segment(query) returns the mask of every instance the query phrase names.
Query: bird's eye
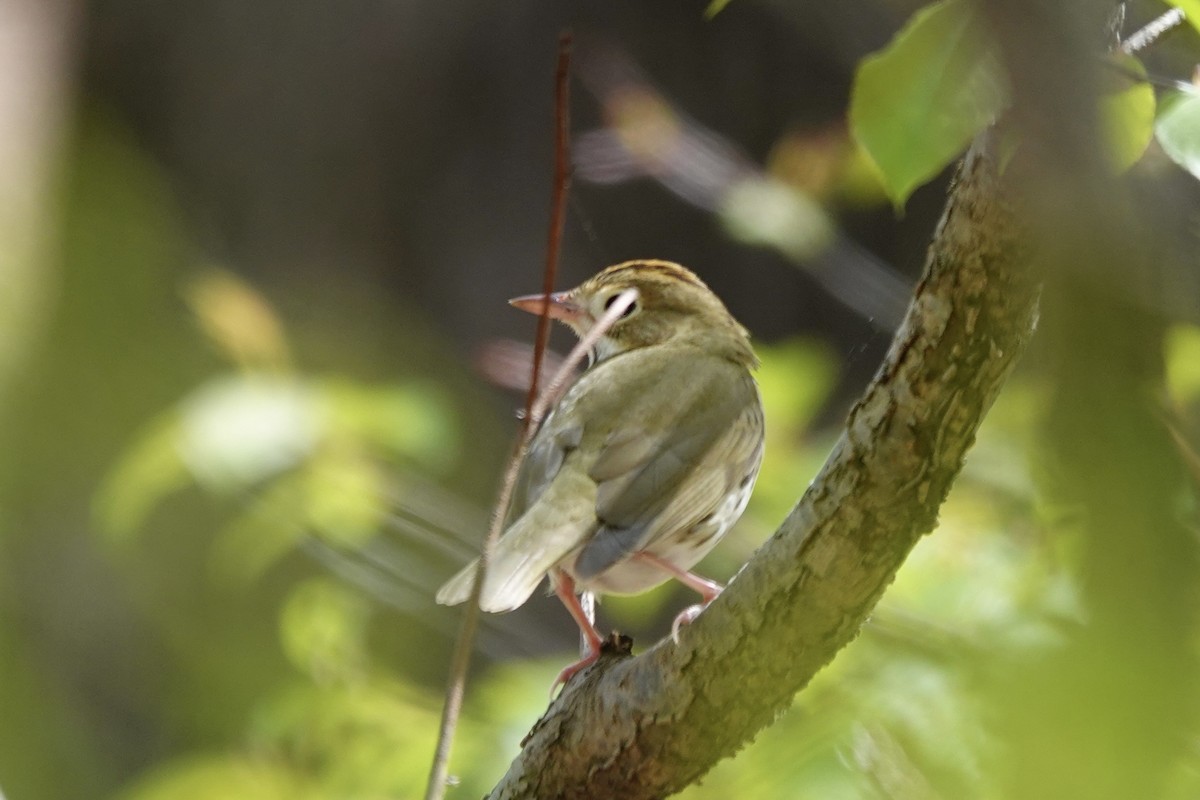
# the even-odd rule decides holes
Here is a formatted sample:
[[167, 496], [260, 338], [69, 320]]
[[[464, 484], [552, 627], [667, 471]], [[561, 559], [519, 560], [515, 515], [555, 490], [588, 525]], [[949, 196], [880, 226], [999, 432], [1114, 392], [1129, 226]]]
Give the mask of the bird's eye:
[[[620, 318], [623, 319], [630, 317], [637, 309], [637, 302], [635, 300], [624, 310]], [[616, 293], [606, 299], [604, 305], [605, 310], [608, 310], [621, 295], [621, 293]]]

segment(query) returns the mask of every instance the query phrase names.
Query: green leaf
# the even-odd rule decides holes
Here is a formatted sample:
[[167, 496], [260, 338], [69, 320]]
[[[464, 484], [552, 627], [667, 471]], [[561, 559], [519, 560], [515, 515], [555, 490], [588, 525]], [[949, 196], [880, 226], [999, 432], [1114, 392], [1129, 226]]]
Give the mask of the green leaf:
[[305, 472], [303, 505], [301, 510], [307, 527], [314, 533], [338, 547], [357, 548], [364, 546], [378, 531], [387, 514], [389, 482], [387, 473], [376, 462], [364, 457], [353, 448], [331, 450], [320, 455]]
[[458, 433], [449, 398], [436, 385], [418, 382], [379, 388], [362, 386], [346, 381], [333, 379], [322, 382], [318, 387], [332, 435], [349, 437], [415, 461], [433, 470], [442, 470], [452, 464], [458, 453]]
[[795, 503], [794, 486], [805, 484], [820, 466], [825, 454], [819, 448], [798, 450], [796, 443], [805, 439], [808, 428], [832, 390], [838, 375], [838, 360], [830, 350], [813, 341], [796, 339], [758, 348], [762, 363], [757, 375], [768, 425], [762, 476], [751, 499], [750, 517], [769, 521], [770, 525], [787, 513]]
[[291, 551], [310, 532], [306, 512], [308, 474], [302, 471], [282, 475], [269, 483], [256, 493], [254, 502], [223, 529], [215, 540], [211, 556], [211, 567], [215, 578], [241, 586], [249, 584]]
[[742, 242], [771, 246], [795, 260], [805, 260], [826, 249], [835, 233], [828, 215], [820, 204], [801, 191], [776, 180], [751, 178], [735, 184], [724, 194], [719, 212], [720, 219], [732, 236]]
[[242, 798], [246, 800], [299, 800], [303, 798], [317, 798], [318, 794], [310, 789], [305, 778], [285, 765], [267, 759], [230, 755], [176, 760], [154, 770], [121, 795], [122, 800], [214, 800], [218, 798]]
[[126, 451], [108, 475], [94, 498], [94, 512], [99, 528], [115, 541], [129, 538], [143, 522], [153, 507], [166, 496], [186, 486], [191, 479], [179, 452], [180, 420], [176, 414], [167, 414], [154, 421]]
[[1175, 92], [1163, 98], [1155, 127], [1155, 134], [1164, 152], [1174, 161], [1193, 175], [1200, 178], [1200, 93], [1190, 92]]
[[1141, 158], [1154, 133], [1156, 102], [1152, 86], [1147, 81], [1136, 78], [1145, 78], [1145, 69], [1139, 60], [1131, 56], [1123, 55], [1114, 57], [1117, 64], [1127, 73], [1116, 76], [1115, 80], [1119, 82], [1117, 90], [1105, 94], [1100, 98], [1099, 119], [1104, 128], [1106, 151], [1110, 163], [1118, 173], [1125, 171]]
[[1167, 385], [1173, 399], [1180, 405], [1194, 403], [1200, 396], [1200, 327], [1181, 323], [1169, 329], [1165, 343]]
[[180, 454], [196, 481], [205, 486], [221, 491], [240, 489], [293, 467], [311, 454], [323, 432], [315, 395], [306, 384], [287, 377], [254, 373], [218, 379], [200, 388], [183, 405]]
[[955, 158], [978, 132], [991, 123], [1007, 103], [1007, 89], [995, 54], [971, 5], [960, 0], [945, 0], [919, 11], [885, 49], [865, 59], [859, 67], [852, 92], [850, 118], [852, 133], [881, 170], [887, 192], [898, 209], [902, 206], [915, 188], [935, 176]]
[[705, 11], [704, 16], [706, 20], [711, 20], [725, 8], [732, 0], [711, 0]]
[[293, 590], [283, 610], [281, 621], [281, 637], [284, 649], [293, 664], [319, 682], [352, 678], [362, 673], [367, 661], [365, 638], [370, 606], [361, 596], [332, 581], [318, 578], [309, 580]]
[[[426, 779], [438, 723], [438, 699], [400, 681], [372, 673], [355, 680], [296, 686], [255, 710], [249, 737], [254, 751], [275, 754], [285, 762], [305, 771], [323, 799], [337, 798], [420, 798]], [[519, 733], [514, 741], [498, 743], [496, 727], [481, 730], [466, 713], [460, 720], [452, 768], [457, 773], [465, 764], [470, 771], [463, 786], [447, 795], [451, 798], [481, 797], [518, 748]], [[492, 769], [486, 771], [478, 766], [481, 762]]]

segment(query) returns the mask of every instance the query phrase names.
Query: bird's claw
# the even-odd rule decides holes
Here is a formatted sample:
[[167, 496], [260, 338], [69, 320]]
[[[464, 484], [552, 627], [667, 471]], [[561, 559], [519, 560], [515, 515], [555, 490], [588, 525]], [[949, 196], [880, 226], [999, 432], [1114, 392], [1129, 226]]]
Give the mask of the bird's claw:
[[686, 608], [676, 616], [673, 622], [671, 634], [673, 642], [677, 645], [679, 644], [679, 631], [682, 626], [689, 624], [695, 620], [708, 606], [711, 601], [693, 605]]
[[596, 662], [600, 655], [600, 648], [595, 648], [579, 660], [562, 669], [552, 684], [549, 694], [552, 700], [555, 695], [556, 691], [561, 687], [565, 686], [567, 682], [579, 672]]

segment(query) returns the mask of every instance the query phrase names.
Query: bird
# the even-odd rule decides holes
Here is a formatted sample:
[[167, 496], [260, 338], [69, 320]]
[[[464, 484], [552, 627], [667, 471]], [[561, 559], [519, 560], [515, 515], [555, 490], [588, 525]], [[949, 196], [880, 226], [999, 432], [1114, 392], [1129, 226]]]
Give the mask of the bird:
[[[543, 312], [584, 338], [623, 293], [634, 289], [634, 298], [591, 349], [589, 366], [557, 401], [531, 439], [517, 478], [505, 528], [494, 547], [479, 602], [485, 612], [508, 612], [524, 604], [546, 577], [583, 633], [583, 656], [561, 672], [552, 690], [598, 659], [603, 640], [583, 609], [576, 592], [637, 595], [673, 578], [700, 594], [701, 602], [685, 609], [675, 619], [671, 634], [695, 620], [724, 587], [690, 571], [738, 520], [747, 505], [762, 462], [765, 425], [761, 397], [752, 372], [759, 364], [747, 331], [697, 275], [676, 262], [644, 258], [607, 267], [572, 290], [513, 298], [509, 304], [525, 312]], [[455, 606], [471, 597], [477, 561], [466, 566], [437, 591], [437, 603]]]

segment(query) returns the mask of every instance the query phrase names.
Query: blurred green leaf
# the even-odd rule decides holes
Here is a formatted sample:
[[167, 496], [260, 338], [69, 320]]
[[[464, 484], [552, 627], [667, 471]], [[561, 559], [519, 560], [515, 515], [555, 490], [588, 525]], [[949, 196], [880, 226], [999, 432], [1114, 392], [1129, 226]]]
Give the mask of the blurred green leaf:
[[850, 117], [852, 133], [881, 170], [889, 196], [897, 208], [902, 207], [913, 190], [942, 171], [984, 127], [991, 123], [1007, 103], [1007, 91], [995, 53], [972, 4], [961, 0], [944, 0], [918, 11], [885, 49], [861, 61], [852, 90]]
[[1165, 339], [1165, 347], [1167, 387], [1175, 401], [1181, 404], [1190, 404], [1200, 399], [1200, 327], [1188, 324], [1181, 324], [1170, 327]]
[[365, 637], [371, 607], [360, 595], [345, 587], [325, 579], [311, 579], [295, 587], [291, 592], [282, 613], [280, 631], [284, 651], [293, 664], [320, 684], [353, 678], [363, 672], [367, 661]]
[[725, 8], [732, 0], [710, 0], [709, 4], [706, 8], [704, 15], [706, 19], [711, 20]]
[[[301, 685], [277, 698], [256, 713], [251, 735], [255, 750], [264, 750], [304, 771], [320, 789], [320, 798], [408, 798], [421, 796], [433, 751], [439, 716], [439, 706], [435, 698], [422, 694], [398, 681], [375, 677], [365, 680], [321, 687]], [[455, 751], [474, 760], [487, 736], [464, 717]], [[479, 796], [487, 787], [482, 784], [472, 784], [472, 795]], [[494, 748], [494, 741], [484, 746]]]
[[362, 546], [378, 533], [390, 507], [388, 468], [351, 449], [322, 451], [300, 469], [283, 475], [255, 492], [249, 508], [222, 531], [214, 546], [212, 563], [216, 575], [243, 585], [256, 578], [307, 536], [319, 537], [336, 547], [353, 549]]
[[154, 506], [169, 494], [185, 486], [191, 477], [179, 453], [180, 420], [176, 414], [168, 413], [153, 421], [114, 466], [95, 496], [93, 506], [99, 529], [116, 541], [129, 538], [143, 522]]
[[903, 746], [903, 759], [927, 782], [940, 789], [943, 796], [971, 797], [979, 795], [979, 784], [986, 741], [983, 733], [978, 709], [966, 690], [965, 682], [959, 672], [931, 659], [908, 657], [895, 653], [878, 667], [883, 671], [870, 685], [871, 695], [860, 700], [866, 718]]
[[1154, 132], [1163, 150], [1173, 161], [1196, 177], [1200, 178], [1200, 91], [1167, 93], [1163, 98], [1155, 125]]
[[302, 508], [305, 523], [318, 535], [338, 546], [355, 547], [363, 544], [376, 534], [388, 511], [388, 478], [382, 466], [352, 448], [321, 454], [303, 473], [305, 495]]
[[794, 260], [808, 259], [825, 249], [835, 234], [835, 229], [828, 215], [820, 204], [803, 192], [780, 181], [755, 177], [734, 184], [723, 196], [719, 212], [721, 221], [732, 236], [742, 242], [773, 247]]
[[1105, 134], [1105, 150], [1111, 166], [1118, 172], [1126, 170], [1141, 158], [1154, 135], [1156, 102], [1153, 87], [1144, 79], [1146, 75], [1145, 68], [1138, 59], [1127, 55], [1116, 55], [1111, 57], [1127, 74], [1115, 76], [1119, 87], [1116, 91], [1103, 94], [1100, 99], [1099, 115]]
[[302, 538], [312, 532], [306, 527], [304, 513], [306, 494], [306, 477], [301, 473], [290, 473], [282, 476], [256, 492], [250, 507], [231, 521], [218, 535], [214, 543], [211, 558], [211, 566], [215, 577], [243, 586], [260, 577], [263, 572], [292, 550]]
[[319, 796], [301, 776], [273, 760], [231, 755], [225, 756], [169, 761], [138, 782], [129, 790], [121, 794], [121, 800], [223, 800], [228, 797], [243, 800], [316, 800]]
[[195, 277], [185, 288], [185, 297], [201, 328], [211, 341], [235, 364], [248, 368], [283, 369], [289, 365], [290, 357], [282, 324], [265, 298], [244, 279], [224, 269], [210, 269]]
[[838, 373], [838, 361], [825, 344], [815, 340], [793, 339], [785, 342], [757, 347], [761, 365], [755, 376], [761, 392], [768, 422], [768, 431], [775, 429], [790, 434], [807, 426], [828, 396]]
[[831, 390], [837, 374], [837, 360], [823, 345], [815, 341], [796, 339], [778, 344], [758, 347], [762, 363], [756, 375], [763, 401], [766, 424], [766, 439], [763, 465], [749, 508], [750, 515], [773, 527], [795, 503], [797, 490], [808, 484], [825, 454], [819, 450], [800, 447], [809, 425]]
[[216, 380], [199, 389], [184, 403], [179, 447], [183, 460], [198, 483], [219, 490], [241, 489], [294, 466], [311, 453], [323, 431], [314, 391], [301, 382], [284, 376], [251, 373]]
[[[286, 472], [303, 466], [302, 481], [270, 493], [260, 488], [259, 507], [229, 531], [219, 562], [231, 567], [243, 556], [249, 560], [226, 573], [252, 576], [284, 552], [302, 528], [346, 544], [361, 543], [376, 530], [389, 505], [387, 476], [371, 456], [373, 452], [411, 460], [431, 470], [447, 469], [458, 456], [458, 430], [446, 396], [437, 387], [422, 383], [375, 388], [337, 379], [310, 382], [288, 376], [253, 372], [222, 377], [205, 384], [182, 402], [178, 412], [165, 415], [144, 431], [117, 463], [95, 499], [96, 514], [105, 531], [125, 537], [140, 525], [155, 504], [192, 481], [221, 493], [243, 492], [270, 478], [286, 481]], [[254, 542], [256, 520], [263, 521], [264, 504], [272, 507], [278, 518], [259, 542]]]
[[412, 459], [432, 469], [444, 469], [454, 462], [458, 450], [458, 433], [454, 418], [449, 410], [451, 404], [444, 392], [432, 384], [416, 382], [383, 388], [363, 387], [344, 380], [325, 380], [320, 385], [320, 391], [330, 417], [332, 430], [339, 436], [352, 436], [401, 456]]

